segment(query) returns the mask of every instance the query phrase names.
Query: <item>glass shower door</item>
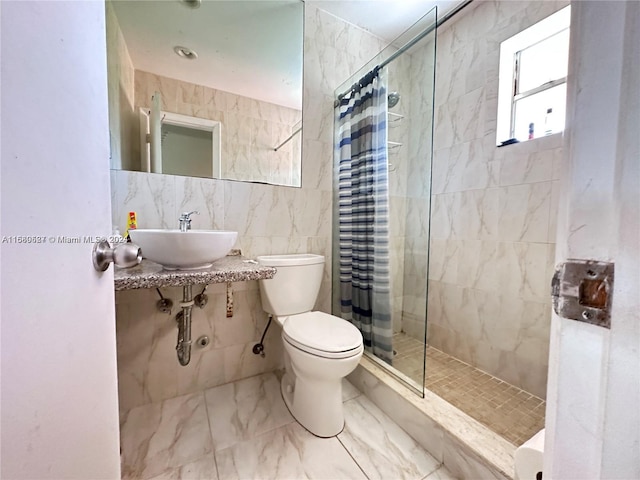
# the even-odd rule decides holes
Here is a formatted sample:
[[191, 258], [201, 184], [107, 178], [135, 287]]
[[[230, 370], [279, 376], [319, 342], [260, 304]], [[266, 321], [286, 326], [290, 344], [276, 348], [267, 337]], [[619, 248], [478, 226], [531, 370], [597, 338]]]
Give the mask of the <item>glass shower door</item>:
[[[386, 171], [384, 175], [388, 197], [388, 228], [386, 240], [388, 246], [388, 294], [390, 325], [384, 324], [384, 329], [390, 328], [392, 333], [384, 332], [382, 342], [391, 337], [391, 356], [377, 354], [375, 348], [370, 348], [364, 353], [422, 395], [424, 386], [425, 364], [428, 261], [430, 216], [431, 179], [436, 43], [436, 9], [434, 8], [347, 80], [336, 91], [336, 145], [334, 159], [333, 314], [346, 318], [345, 313], [344, 274], [340, 280], [341, 267], [351, 259], [345, 259], [345, 242], [350, 240], [341, 230], [341, 193], [344, 198], [344, 176], [342, 188], [340, 175], [345, 163], [345, 143], [349, 141], [344, 135], [344, 126], [339, 119], [350, 107], [348, 103], [370, 73], [384, 68], [387, 79], [384, 88], [386, 99]], [[353, 133], [351, 140], [356, 141], [357, 133]], [[372, 329], [375, 334], [378, 327], [374, 324]], [[354, 122], [363, 120], [360, 116]]]

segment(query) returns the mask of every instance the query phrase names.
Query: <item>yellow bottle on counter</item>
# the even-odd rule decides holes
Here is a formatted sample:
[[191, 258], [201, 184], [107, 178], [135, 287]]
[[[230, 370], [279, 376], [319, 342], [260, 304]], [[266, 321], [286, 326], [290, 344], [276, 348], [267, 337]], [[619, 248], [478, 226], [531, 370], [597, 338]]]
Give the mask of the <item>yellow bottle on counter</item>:
[[129, 231], [132, 230], [137, 229], [137, 221], [136, 212], [129, 212], [128, 217], [127, 226], [127, 230], [125, 234], [125, 238], [129, 239]]

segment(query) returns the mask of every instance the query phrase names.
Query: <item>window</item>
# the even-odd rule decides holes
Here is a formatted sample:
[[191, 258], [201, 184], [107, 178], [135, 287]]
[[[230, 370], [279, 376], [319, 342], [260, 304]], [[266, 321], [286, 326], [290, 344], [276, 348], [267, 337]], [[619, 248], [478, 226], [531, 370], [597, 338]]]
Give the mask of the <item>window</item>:
[[566, 100], [566, 84], [568, 63], [570, 6], [561, 10], [514, 36], [502, 42], [500, 49], [500, 62], [497, 131], [497, 145], [508, 139], [515, 138], [522, 141], [560, 132], [564, 129]]

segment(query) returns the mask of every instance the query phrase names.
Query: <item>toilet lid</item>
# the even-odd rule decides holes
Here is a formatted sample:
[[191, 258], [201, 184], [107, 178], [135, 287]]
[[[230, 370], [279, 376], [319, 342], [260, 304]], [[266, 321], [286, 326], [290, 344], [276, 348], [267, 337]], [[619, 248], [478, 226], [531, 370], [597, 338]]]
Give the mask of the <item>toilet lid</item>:
[[308, 312], [301, 314], [289, 316], [283, 324], [283, 336], [285, 340], [304, 351], [321, 356], [333, 358], [345, 358], [357, 354], [357, 350], [362, 348], [363, 340], [361, 333], [356, 327], [346, 320], [321, 312]]

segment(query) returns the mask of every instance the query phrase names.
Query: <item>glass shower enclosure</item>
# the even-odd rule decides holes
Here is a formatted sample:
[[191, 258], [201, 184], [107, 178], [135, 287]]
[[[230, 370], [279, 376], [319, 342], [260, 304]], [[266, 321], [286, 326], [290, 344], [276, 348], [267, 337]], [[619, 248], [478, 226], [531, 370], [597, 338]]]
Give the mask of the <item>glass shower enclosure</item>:
[[[424, 389], [427, 312], [427, 292], [434, 106], [437, 13], [435, 7], [335, 90], [335, 123], [334, 176], [332, 313], [351, 321], [360, 328], [365, 339], [365, 354], [423, 396]], [[362, 145], [367, 136], [373, 137], [374, 145]], [[371, 196], [377, 203], [363, 207]], [[365, 184], [369, 185], [369, 191], [363, 191]]]

